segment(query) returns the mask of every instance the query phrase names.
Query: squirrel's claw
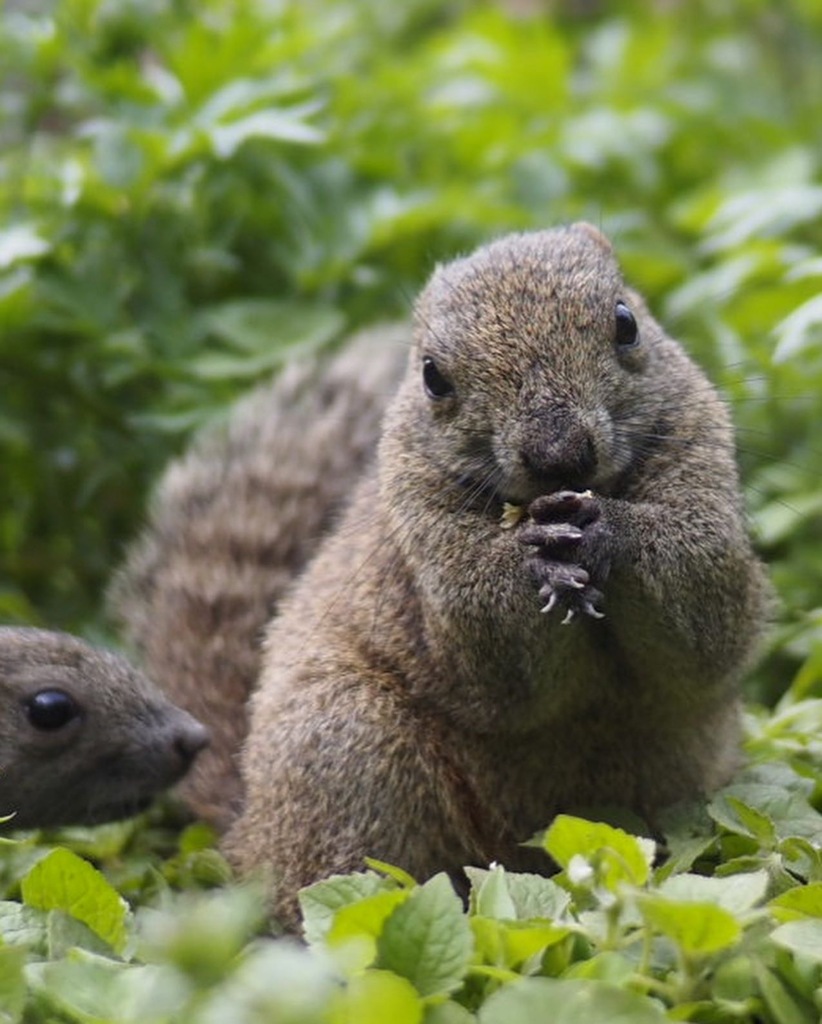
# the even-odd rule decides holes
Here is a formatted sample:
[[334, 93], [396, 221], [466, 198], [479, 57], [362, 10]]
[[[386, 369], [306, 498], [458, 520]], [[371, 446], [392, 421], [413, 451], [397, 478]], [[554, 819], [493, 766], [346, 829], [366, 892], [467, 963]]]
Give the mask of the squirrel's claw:
[[588, 600], [584, 600], [582, 604], [582, 609], [585, 614], [595, 619], [604, 619], [605, 617], [604, 613], [597, 609], [592, 602]]
[[540, 609], [541, 614], [550, 614], [561, 602], [566, 608], [566, 614], [561, 624], [569, 624], [577, 614], [582, 614], [595, 619], [603, 619], [606, 615], [596, 606], [602, 599], [602, 594], [594, 588], [586, 585], [575, 579], [566, 577], [557, 583], [546, 583], [540, 588], [539, 597], [544, 603]]

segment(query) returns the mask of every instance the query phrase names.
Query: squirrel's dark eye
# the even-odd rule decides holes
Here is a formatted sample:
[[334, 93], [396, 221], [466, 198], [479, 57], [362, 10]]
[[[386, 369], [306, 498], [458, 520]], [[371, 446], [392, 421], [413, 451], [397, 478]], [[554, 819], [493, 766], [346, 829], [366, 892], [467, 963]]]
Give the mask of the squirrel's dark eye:
[[26, 700], [24, 705], [29, 722], [36, 729], [46, 731], [53, 731], [62, 728], [77, 717], [80, 713], [80, 708], [73, 698], [63, 691], [55, 689], [46, 689], [36, 693]]
[[639, 342], [638, 325], [632, 312], [624, 302], [620, 301], [616, 303], [616, 320], [615, 343], [619, 348], [623, 349], [635, 347]]
[[452, 384], [439, 370], [434, 360], [430, 357], [423, 357], [423, 380], [426, 391], [431, 399], [443, 399], [452, 396], [455, 390]]

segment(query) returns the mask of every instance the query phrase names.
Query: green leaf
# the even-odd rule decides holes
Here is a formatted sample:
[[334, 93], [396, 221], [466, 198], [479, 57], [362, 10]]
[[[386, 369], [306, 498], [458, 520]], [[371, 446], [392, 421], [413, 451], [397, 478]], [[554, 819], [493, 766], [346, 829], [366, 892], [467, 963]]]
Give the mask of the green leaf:
[[546, 921], [505, 921], [473, 915], [469, 920], [475, 938], [476, 958], [482, 964], [516, 970], [526, 961], [560, 942], [570, 934], [571, 928], [554, 925]]
[[647, 883], [656, 847], [652, 841], [631, 836], [622, 830], [602, 823], [596, 823], [565, 815], [558, 815], [545, 834], [543, 841], [544, 848], [566, 871], [574, 857], [581, 857], [598, 866], [602, 883], [613, 892], [622, 882], [640, 886]]
[[516, 908], [507, 886], [506, 873], [503, 867], [498, 866], [491, 869], [485, 877], [475, 895], [473, 906], [475, 913], [481, 916], [502, 920], [517, 918]]
[[262, 138], [295, 144], [315, 145], [325, 141], [324, 133], [315, 127], [306, 123], [299, 115], [299, 111], [277, 110], [262, 110], [251, 113], [228, 124], [215, 125], [208, 133], [216, 156], [223, 159], [231, 158], [240, 146], [251, 139]]
[[97, 869], [67, 849], [58, 847], [37, 863], [20, 882], [24, 902], [29, 906], [45, 910], [61, 910], [87, 925], [117, 953], [124, 952], [128, 936], [129, 909], [126, 902]]
[[411, 893], [410, 897], [388, 918], [378, 941], [378, 967], [390, 970], [408, 979], [422, 996], [446, 995], [459, 986], [470, 961], [473, 947], [472, 933], [460, 901], [453, 889], [447, 875], [440, 873]]
[[715, 998], [736, 1003], [744, 1003], [758, 994], [758, 988], [756, 978], [756, 960], [753, 956], [739, 955], [725, 960], [718, 965], [714, 974], [712, 993]]
[[[569, 906], [571, 898], [569, 893], [550, 878], [527, 873], [516, 873], [504, 872], [505, 889], [515, 910], [514, 916], [520, 920], [530, 920], [540, 918], [555, 920], [563, 918]], [[469, 866], [464, 869], [471, 883], [471, 904], [473, 912], [478, 912], [477, 896], [494, 872], [504, 870], [500, 868], [489, 870]]]
[[407, 979], [383, 970], [372, 970], [351, 979], [332, 1017], [332, 1024], [387, 1024], [420, 1024], [423, 1019], [423, 1004], [415, 988]]
[[740, 816], [740, 808], [757, 812], [761, 820], [763, 815], [772, 823], [776, 835], [781, 839], [798, 836], [822, 843], [822, 816], [814, 810], [803, 793], [799, 790], [797, 776], [785, 765], [786, 770], [767, 782], [745, 781], [735, 783], [716, 794], [708, 809], [713, 819], [729, 831], [757, 839], [759, 828], [751, 815]]
[[264, 900], [257, 886], [243, 885], [201, 893], [188, 892], [174, 905], [174, 913], [142, 907], [139, 916], [142, 956], [156, 961], [171, 963], [188, 984], [207, 987], [221, 981], [230, 970], [234, 960], [260, 928], [265, 914]]
[[787, 923], [780, 926], [771, 933], [771, 940], [780, 947], [784, 948], [813, 960], [818, 963], [822, 963], [822, 920], [808, 918]]
[[593, 979], [610, 983], [621, 986], [633, 975], [636, 969], [636, 965], [621, 954], [614, 952], [607, 951], [596, 955], [586, 960], [579, 961], [571, 965], [563, 975], [568, 978]]
[[795, 996], [773, 971], [769, 970], [764, 964], [758, 963], [755, 969], [756, 977], [766, 1004], [777, 1024], [819, 1024], [819, 1014], [813, 1005]]
[[742, 927], [731, 913], [710, 903], [680, 902], [668, 899], [660, 895], [647, 893], [641, 896], [638, 901], [641, 912], [647, 922], [674, 942], [689, 956], [707, 955], [732, 947], [741, 939]]
[[257, 354], [274, 352], [281, 355], [293, 346], [317, 347], [331, 340], [344, 327], [344, 320], [339, 311], [329, 306], [269, 299], [241, 299], [208, 307], [200, 313], [201, 329], [216, 336], [240, 351]]
[[387, 919], [397, 907], [408, 899], [411, 891], [404, 889], [396, 889], [388, 891], [379, 892], [336, 910], [326, 941], [330, 948], [356, 942], [359, 947], [355, 956], [348, 961], [349, 971], [355, 965], [361, 970], [373, 964], [377, 955], [377, 940]]
[[708, 853], [716, 842], [715, 827], [705, 808], [704, 802], [683, 802], [665, 810], [660, 815], [658, 825], [665, 838], [665, 845], [668, 855], [664, 862], [654, 873], [655, 877], [660, 880], [677, 873], [689, 870], [698, 859]]
[[5, 944], [27, 946], [35, 953], [43, 956], [47, 955], [47, 916], [43, 911], [12, 901], [1, 901], [0, 906], [0, 937]]
[[466, 1008], [459, 1004], [449, 1000], [449, 1001], [426, 1007], [424, 1018], [424, 1024], [471, 1024], [477, 1020]]
[[552, 1024], [652, 1024], [662, 1024], [667, 1018], [660, 1006], [647, 998], [606, 983], [597, 981], [563, 980], [540, 978], [534, 979], [528, 978], [506, 986], [493, 994], [481, 1008], [478, 1015], [479, 1024], [523, 1024], [527, 1022], [548, 1021]]
[[76, 1024], [105, 1024], [118, 1018], [122, 1005], [121, 973], [131, 969], [124, 965], [107, 959], [85, 955], [41, 965], [39, 970], [27, 972], [33, 988], [47, 998], [48, 1005], [60, 1011]]
[[62, 911], [52, 909], [47, 916], [47, 946], [49, 959], [56, 960], [67, 956], [72, 949], [79, 948], [103, 956], [110, 955], [110, 945], [104, 941], [84, 923]]
[[809, 917], [822, 919], [822, 881], [802, 886], [798, 886], [782, 893], [768, 903], [768, 908], [778, 921], [783, 922], [798, 920]]
[[298, 897], [303, 917], [303, 930], [306, 941], [310, 944], [316, 944], [325, 940], [330, 930], [336, 913], [342, 908], [380, 892], [394, 891], [394, 883], [383, 878], [378, 874], [369, 871], [344, 875], [335, 875], [301, 890]]
[[36, 258], [49, 251], [51, 247], [50, 243], [39, 235], [33, 226], [25, 224], [19, 224], [0, 231], [0, 270], [4, 270], [19, 261]]
[[711, 903], [723, 908], [736, 916], [750, 910], [764, 899], [770, 879], [766, 870], [759, 871], [735, 874], [728, 877], [716, 878], [692, 874], [680, 874], [667, 879], [660, 885], [658, 890], [661, 895], [673, 901]]
[[377, 859], [366, 857], [364, 859], [367, 866], [371, 869], [392, 879], [403, 888], [408, 889], [414, 889], [418, 884], [416, 880], [407, 872], [400, 868]]
[[822, 295], [812, 298], [797, 308], [773, 329], [778, 341], [773, 357], [775, 363], [784, 362], [794, 357], [812, 344], [819, 344], [819, 340], [822, 335]]
[[26, 951], [20, 947], [12, 946], [1, 946], [0, 951], [0, 1024], [16, 1024], [21, 1019], [26, 1000], [26, 983], [23, 970], [26, 959]]
[[760, 846], [769, 849], [776, 843], [776, 831], [773, 820], [766, 814], [746, 804], [742, 801], [732, 796], [727, 796], [727, 804], [735, 813], [741, 824], [747, 828], [749, 834], [756, 839]]
[[502, 923], [498, 921], [504, 953], [504, 961], [507, 966], [517, 967], [530, 958], [561, 941], [571, 933], [571, 928], [553, 925], [545, 922], [510, 921]]

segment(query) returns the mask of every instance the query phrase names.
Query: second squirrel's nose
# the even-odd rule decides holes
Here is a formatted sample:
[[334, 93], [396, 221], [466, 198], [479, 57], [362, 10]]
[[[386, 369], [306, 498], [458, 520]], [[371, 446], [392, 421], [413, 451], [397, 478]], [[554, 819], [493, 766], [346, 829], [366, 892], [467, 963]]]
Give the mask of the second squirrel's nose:
[[187, 767], [193, 761], [199, 752], [210, 743], [210, 735], [208, 729], [198, 721], [191, 716], [186, 715], [184, 720], [176, 728], [172, 741], [173, 748]]

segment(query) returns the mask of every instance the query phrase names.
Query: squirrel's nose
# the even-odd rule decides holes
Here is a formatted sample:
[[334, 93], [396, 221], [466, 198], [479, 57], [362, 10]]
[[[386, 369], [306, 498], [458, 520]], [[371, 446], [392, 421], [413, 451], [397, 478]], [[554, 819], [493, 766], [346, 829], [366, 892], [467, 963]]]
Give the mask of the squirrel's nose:
[[522, 445], [520, 455], [523, 466], [534, 479], [545, 484], [546, 492], [562, 487], [573, 488], [586, 485], [594, 475], [597, 467], [597, 456], [593, 439], [581, 424], [550, 435], [535, 434]]
[[210, 738], [209, 730], [193, 717], [186, 715], [184, 720], [176, 727], [172, 740], [172, 745], [175, 751], [187, 767], [201, 750], [208, 745]]

